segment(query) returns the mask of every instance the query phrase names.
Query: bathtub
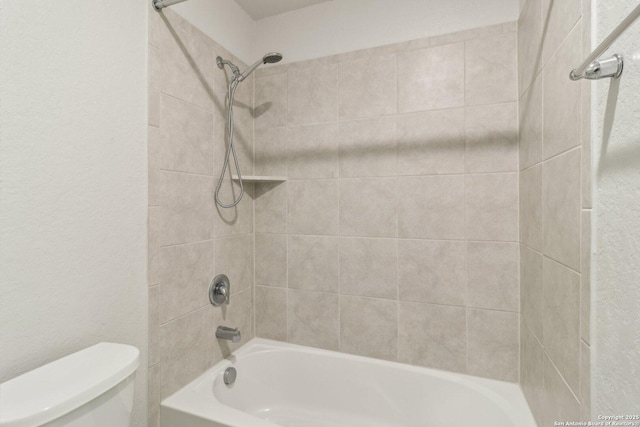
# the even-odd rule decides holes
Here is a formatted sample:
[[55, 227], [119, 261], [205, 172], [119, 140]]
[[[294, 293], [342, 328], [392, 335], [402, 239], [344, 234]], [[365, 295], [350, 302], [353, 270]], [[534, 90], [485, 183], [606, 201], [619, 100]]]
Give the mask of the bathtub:
[[[161, 427], [441, 427], [532, 427], [536, 426], [520, 388], [515, 384], [345, 354], [256, 338], [161, 403]], [[225, 385], [222, 373], [230, 366], [237, 368], [237, 378], [234, 384]]]

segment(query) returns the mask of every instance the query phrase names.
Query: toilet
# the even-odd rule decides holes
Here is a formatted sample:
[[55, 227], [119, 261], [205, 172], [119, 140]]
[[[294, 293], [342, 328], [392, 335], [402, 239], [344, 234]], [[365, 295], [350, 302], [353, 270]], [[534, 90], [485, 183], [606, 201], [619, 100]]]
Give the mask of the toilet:
[[99, 343], [0, 384], [0, 427], [129, 427], [133, 402], [135, 373], [139, 365], [139, 350], [133, 346], [111, 343]]

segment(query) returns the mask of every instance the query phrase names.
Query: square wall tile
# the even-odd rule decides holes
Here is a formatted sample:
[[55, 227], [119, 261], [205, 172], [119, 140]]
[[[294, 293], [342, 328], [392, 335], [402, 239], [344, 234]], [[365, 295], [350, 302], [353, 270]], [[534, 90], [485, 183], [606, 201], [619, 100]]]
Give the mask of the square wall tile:
[[340, 307], [340, 351], [371, 357], [396, 361], [397, 356], [398, 326], [398, 305], [396, 301], [350, 296], [341, 296]]
[[464, 172], [464, 124], [465, 118], [463, 109], [449, 109], [398, 115], [398, 175], [448, 174]]
[[526, 398], [532, 413], [539, 425], [542, 425], [542, 416], [545, 406], [544, 373], [544, 367], [546, 355], [540, 343], [521, 319], [520, 326], [520, 384], [523, 392]]
[[395, 240], [389, 239], [354, 238], [340, 238], [340, 294], [357, 295], [393, 299], [397, 298], [397, 248]]
[[158, 24], [154, 30], [154, 35], [160, 36], [156, 39], [159, 55], [159, 63], [158, 70], [163, 92], [210, 111], [213, 105], [212, 89], [214, 85], [214, 75], [221, 72], [215, 65], [214, 42], [200, 31], [195, 31], [191, 25], [176, 13], [168, 11], [170, 13], [163, 13], [159, 20], [153, 20]]
[[226, 274], [231, 282], [232, 295], [240, 292], [245, 289], [249, 289], [253, 285], [254, 265], [253, 259], [254, 251], [253, 235], [243, 235], [215, 240], [215, 274]]
[[255, 128], [258, 129], [286, 126], [287, 122], [287, 73], [258, 77], [255, 78], [255, 103], [254, 108]]
[[288, 239], [288, 266], [289, 288], [330, 292], [338, 293], [339, 289], [339, 238], [324, 236], [304, 236], [290, 235]]
[[464, 242], [448, 241], [416, 240], [403, 240], [398, 240], [398, 275], [399, 299], [406, 301], [414, 301], [464, 306], [466, 302], [465, 294], [466, 282], [466, 250]]
[[255, 130], [254, 163], [255, 161], [254, 171], [255, 175], [274, 176], [287, 176], [287, 139], [286, 141], [287, 130], [285, 126], [278, 128], [272, 128]]
[[396, 54], [388, 54], [339, 63], [339, 116], [341, 120], [395, 114], [397, 105], [396, 82]]
[[215, 363], [216, 359], [221, 359], [221, 352], [216, 352], [215, 343], [215, 320], [214, 307], [208, 306], [178, 318], [161, 326], [160, 332], [161, 350], [161, 368], [162, 398], [166, 398], [190, 382]]
[[466, 309], [462, 307], [456, 307], [418, 303], [400, 302], [399, 307], [399, 362], [459, 372], [466, 372]]
[[338, 123], [326, 123], [322, 124], [293, 127], [289, 127], [287, 131], [287, 139], [288, 179], [337, 178], [339, 170], [338, 143]]
[[206, 110], [165, 94], [161, 94], [160, 105], [160, 127], [162, 134], [160, 150], [160, 165], [161, 169], [209, 175], [213, 175], [214, 158], [214, 148], [212, 135], [213, 129], [213, 119], [211, 111]]
[[339, 185], [338, 180], [307, 180], [295, 181], [287, 181], [288, 199], [288, 232], [294, 234], [337, 235], [339, 219]]
[[533, 78], [542, 68], [542, 34], [543, 28], [542, 5], [542, 0], [527, 0], [523, 6], [518, 23], [518, 70], [520, 94], [527, 90]]
[[518, 108], [516, 102], [467, 108], [465, 112], [465, 171], [469, 173], [490, 172], [518, 172]]
[[160, 175], [160, 184], [161, 204], [160, 208], [161, 222], [160, 245], [164, 246], [192, 242], [208, 240], [213, 239], [214, 209], [214, 184], [212, 178], [207, 176], [162, 171]]
[[398, 113], [450, 108], [463, 107], [464, 103], [465, 66], [464, 43], [456, 43], [423, 49], [400, 52], [397, 56], [398, 80]]
[[538, 340], [543, 342], [543, 321], [544, 317], [543, 298], [543, 255], [535, 251], [524, 245], [520, 246], [520, 276], [521, 312], [523, 320]]
[[255, 201], [254, 205], [255, 213], [255, 233], [287, 233], [287, 182], [277, 183], [255, 183]]
[[281, 234], [255, 234], [255, 285], [286, 288], [287, 286], [287, 235]]
[[482, 105], [514, 101], [518, 100], [517, 34], [513, 32], [472, 40], [465, 42], [465, 95], [466, 105]]
[[552, 426], [556, 420], [579, 420], [580, 414], [580, 404], [576, 399], [575, 395], [567, 385], [558, 371], [550, 359], [545, 354], [544, 363], [544, 393], [545, 399], [544, 408], [542, 412], [542, 421], [539, 425], [546, 426]]
[[513, 313], [489, 310], [468, 309], [467, 330], [468, 343], [467, 348], [467, 366], [469, 374], [483, 376], [505, 381], [517, 382], [519, 373], [519, 338], [518, 313]]
[[311, 65], [299, 64], [294, 71], [288, 73], [288, 84], [287, 88], [288, 104], [288, 124], [292, 126], [333, 121], [337, 121], [338, 83], [338, 65], [314, 61]]
[[165, 323], [170, 320], [205, 306], [209, 304], [208, 289], [210, 282], [214, 276], [214, 241], [209, 241], [160, 248], [161, 281], [160, 304], [160, 323]]
[[287, 290], [278, 288], [255, 286], [255, 296], [256, 336], [263, 338], [282, 341], [286, 341], [287, 337]]
[[466, 216], [466, 239], [475, 240], [508, 241], [517, 242], [519, 237], [518, 210], [518, 175], [515, 173], [501, 174], [490, 174], [468, 175], [465, 178]]
[[533, 249], [542, 250], [543, 246], [543, 236], [542, 171], [543, 167], [541, 163], [524, 170], [520, 173], [520, 212], [520, 241]]
[[340, 177], [361, 177], [392, 176], [396, 174], [397, 166], [396, 116], [361, 120], [340, 122], [338, 134], [340, 159]]
[[436, 46], [460, 42], [469, 40], [480, 39], [505, 32], [505, 26], [510, 24], [499, 24], [497, 25], [493, 25], [465, 30], [449, 33], [428, 38], [431, 46]]
[[520, 293], [519, 288], [519, 243], [469, 242], [467, 246], [467, 258], [468, 280], [467, 288], [468, 306], [471, 307], [514, 312], [519, 312]]
[[580, 328], [580, 294], [580, 276], [562, 265], [545, 257], [543, 267], [543, 345], [547, 353], [562, 375], [564, 379], [576, 395], [579, 393]]
[[339, 295], [335, 294], [297, 290], [289, 289], [288, 314], [288, 341], [292, 343], [333, 350], [338, 350], [339, 346]]
[[363, 179], [340, 179], [340, 235], [345, 236], [376, 237], [395, 237], [397, 233], [397, 178], [367, 178]]
[[[223, 208], [216, 204], [214, 213], [215, 223], [215, 237], [219, 238], [252, 233], [253, 231], [253, 217], [254, 212], [253, 208], [254, 188], [254, 183], [244, 182], [244, 194], [242, 199], [239, 204], [232, 208]], [[226, 179], [222, 183], [219, 195], [220, 200], [225, 204], [230, 204], [240, 196], [240, 187], [239, 182]]]
[[[533, 83], [520, 99], [519, 108], [519, 147], [520, 169], [525, 169], [541, 161], [542, 160], [543, 138], [542, 82], [542, 75], [538, 75], [533, 82]], [[540, 0], [530, 0], [535, 2]]]
[[580, 178], [580, 149], [578, 148], [545, 162], [543, 166], [543, 190], [542, 194], [543, 218], [543, 248], [546, 255], [568, 266], [577, 271], [580, 269], [580, 219], [581, 215]]
[[410, 177], [402, 177], [398, 179], [398, 210], [399, 238], [465, 239], [464, 224], [465, 209], [464, 204], [464, 183], [465, 179], [463, 175], [444, 175], [440, 176]]
[[[253, 121], [250, 113], [234, 105], [234, 147], [241, 172], [242, 175], [254, 175], [254, 137]], [[214, 166], [215, 176], [218, 178], [221, 172], [228, 147], [229, 141], [227, 127], [227, 112], [225, 110], [218, 113], [214, 114], [214, 135], [213, 139], [214, 157]], [[231, 175], [237, 175], [232, 152], [230, 155], [231, 164], [226, 168], [225, 178], [231, 179]], [[237, 100], [236, 103], [242, 102]], [[245, 106], [245, 109], [250, 107]]]
[[[543, 40], [543, 63], [546, 64], [552, 56], [558, 49], [581, 16], [581, 0], [542, 0], [542, 13], [544, 25]], [[581, 50], [577, 50], [576, 54], [581, 55]]]
[[[581, 144], [581, 131], [582, 127], [581, 118], [582, 109], [581, 104], [581, 84], [571, 81], [566, 74], [581, 61], [581, 35], [580, 26], [577, 26], [567, 38], [558, 52], [551, 59], [543, 72], [543, 109], [544, 113], [543, 126], [543, 157], [547, 159]], [[563, 3], [576, 3], [576, 0], [553, 1], [554, 7]]]

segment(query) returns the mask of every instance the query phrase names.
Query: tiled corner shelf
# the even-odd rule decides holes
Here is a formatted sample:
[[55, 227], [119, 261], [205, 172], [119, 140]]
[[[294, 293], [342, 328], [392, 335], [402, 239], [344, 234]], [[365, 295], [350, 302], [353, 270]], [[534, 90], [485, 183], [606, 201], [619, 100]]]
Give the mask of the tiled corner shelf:
[[[257, 183], [280, 182], [287, 181], [287, 177], [279, 176], [242, 176], [243, 182], [253, 183]], [[233, 174], [232, 179], [238, 181], [238, 176]]]

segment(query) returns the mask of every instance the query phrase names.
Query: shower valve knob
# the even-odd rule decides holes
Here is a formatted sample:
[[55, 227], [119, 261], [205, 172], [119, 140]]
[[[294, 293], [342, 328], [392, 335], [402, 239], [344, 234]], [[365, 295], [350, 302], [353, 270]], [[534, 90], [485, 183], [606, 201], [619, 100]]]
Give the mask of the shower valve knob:
[[209, 299], [212, 305], [219, 306], [225, 303], [229, 305], [230, 299], [230, 282], [228, 277], [223, 274], [218, 274], [211, 282], [209, 288]]

